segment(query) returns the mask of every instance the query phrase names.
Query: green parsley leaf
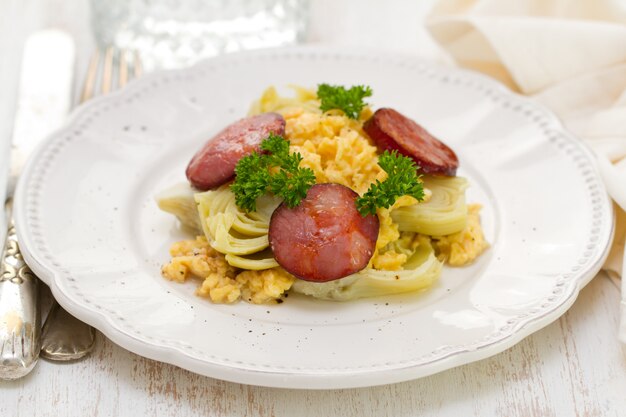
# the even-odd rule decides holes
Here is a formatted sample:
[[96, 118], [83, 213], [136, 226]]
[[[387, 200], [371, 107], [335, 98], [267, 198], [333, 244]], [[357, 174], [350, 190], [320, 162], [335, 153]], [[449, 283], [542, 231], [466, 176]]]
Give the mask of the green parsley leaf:
[[282, 170], [271, 177], [269, 188], [271, 192], [283, 198], [286, 205], [290, 208], [295, 208], [306, 195], [309, 189], [315, 182], [315, 176], [312, 170], [308, 168], [301, 168], [293, 173], [289, 174], [286, 170]]
[[278, 158], [286, 158], [289, 154], [289, 141], [286, 140], [281, 136], [271, 133], [261, 144], [261, 150], [268, 152]]
[[321, 101], [320, 109], [324, 112], [333, 109], [340, 109], [350, 118], [357, 119], [366, 104], [362, 99], [372, 96], [372, 89], [368, 86], [362, 86], [360, 85], [352, 86], [349, 90], [342, 86], [335, 86], [327, 84], [318, 84], [317, 96]]
[[371, 185], [367, 192], [356, 200], [357, 209], [362, 216], [370, 214], [375, 214], [377, 208], [389, 208], [394, 204], [398, 197], [405, 195], [409, 195], [420, 201], [424, 198], [423, 184], [417, 172], [418, 167], [411, 158], [398, 154], [395, 150], [391, 152], [385, 151], [379, 157], [378, 165], [389, 175], [383, 182], [377, 181]]
[[288, 207], [292, 208], [298, 205], [305, 196], [308, 190], [315, 182], [314, 172], [308, 168], [300, 168], [299, 165], [303, 158], [299, 153], [289, 154], [289, 142], [281, 136], [271, 134], [261, 144], [261, 150], [267, 152], [261, 154], [254, 152], [240, 159], [235, 168], [236, 175], [235, 180], [231, 185], [231, 189], [235, 195], [236, 204], [241, 208], [247, 211], [256, 211], [256, 199], [269, 191], [278, 196], [282, 197]]
[[270, 174], [262, 155], [254, 152], [240, 159], [235, 168], [236, 179], [231, 185], [231, 189], [235, 195], [236, 203], [238, 206], [248, 211], [256, 211], [256, 199], [264, 194], [270, 182]]

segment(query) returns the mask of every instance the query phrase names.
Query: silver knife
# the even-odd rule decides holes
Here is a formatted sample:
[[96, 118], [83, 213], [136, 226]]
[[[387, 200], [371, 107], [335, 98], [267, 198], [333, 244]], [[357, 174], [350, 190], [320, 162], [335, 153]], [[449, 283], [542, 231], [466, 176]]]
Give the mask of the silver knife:
[[0, 260], [0, 379], [16, 379], [28, 374], [36, 364], [40, 350], [41, 316], [38, 299], [38, 280], [25, 263], [21, 255], [11, 219], [11, 200], [17, 179], [28, 155], [47, 134], [60, 127], [70, 109], [74, 59], [74, 43], [70, 36], [59, 30], [47, 30], [34, 33], [25, 42], [19, 86], [16, 115], [11, 146], [11, 166], [7, 188], [7, 201], [6, 205], [9, 227]]

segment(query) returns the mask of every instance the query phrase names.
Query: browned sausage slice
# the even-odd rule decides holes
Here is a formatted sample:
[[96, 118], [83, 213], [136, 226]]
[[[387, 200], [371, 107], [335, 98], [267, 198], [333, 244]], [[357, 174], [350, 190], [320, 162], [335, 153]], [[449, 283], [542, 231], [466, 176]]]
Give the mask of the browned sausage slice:
[[268, 137], [270, 133], [278, 135], [284, 135], [285, 121], [281, 115], [276, 113], [265, 113], [242, 119], [228, 126], [205, 144], [192, 158], [186, 170], [186, 175], [191, 184], [199, 190], [206, 190], [218, 187], [232, 179], [235, 174], [235, 166], [241, 158], [259, 149], [261, 142]]
[[400, 153], [413, 159], [421, 168], [422, 172], [429, 174], [454, 176], [459, 165], [459, 161], [454, 151], [415, 122], [395, 110], [388, 108], [381, 108], [375, 112], [371, 118], [366, 121], [363, 127], [365, 131], [381, 150], [396, 150]]
[[379, 229], [379, 221], [376, 215], [361, 216], [356, 209], [355, 202], [358, 194], [349, 188], [339, 184], [325, 183], [312, 186], [299, 206], [292, 209], [282, 204], [275, 210], [271, 218], [269, 229], [269, 241], [276, 260], [285, 270], [304, 280], [322, 282], [338, 279], [359, 271], [366, 267], [374, 251]]

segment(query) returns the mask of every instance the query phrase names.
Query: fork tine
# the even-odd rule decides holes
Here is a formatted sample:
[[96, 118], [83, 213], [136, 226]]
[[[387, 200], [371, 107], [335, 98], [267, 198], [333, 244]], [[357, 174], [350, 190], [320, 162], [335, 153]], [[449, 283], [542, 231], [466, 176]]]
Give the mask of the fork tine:
[[116, 50], [116, 48], [109, 46], [103, 51], [95, 51], [90, 60], [81, 96], [80, 97], [80, 104], [92, 98], [98, 94], [105, 94], [110, 92], [117, 88], [125, 86], [131, 78], [138, 78], [143, 72], [143, 68], [137, 52], [133, 52], [129, 50]]
[[128, 70], [127, 51], [122, 49], [119, 54], [119, 66], [118, 81], [118, 85], [120, 88], [126, 85], [128, 78]]
[[133, 59], [134, 63], [134, 77], [136, 78], [140, 77], [143, 73], [143, 68], [142, 66], [140, 57], [137, 51], [135, 51]]
[[114, 54], [113, 47], [107, 47], [105, 54], [103, 70], [102, 83], [101, 90], [102, 94], [106, 94], [110, 92], [112, 87], [113, 67]]
[[81, 96], [80, 97], [80, 103], [82, 103], [93, 97], [95, 90], [95, 84], [98, 67], [99, 59], [99, 53], [96, 51], [92, 56], [90, 60]]

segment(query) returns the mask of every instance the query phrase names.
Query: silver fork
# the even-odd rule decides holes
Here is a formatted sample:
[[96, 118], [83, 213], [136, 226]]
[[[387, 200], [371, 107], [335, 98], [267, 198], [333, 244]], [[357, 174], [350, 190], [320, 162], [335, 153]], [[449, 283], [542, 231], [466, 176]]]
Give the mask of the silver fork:
[[[41, 357], [54, 361], [67, 361], [80, 359], [92, 351], [95, 345], [96, 332], [94, 328], [75, 318], [63, 309], [57, 302], [54, 301], [42, 330], [42, 342]], [[105, 94], [122, 87], [133, 78], [139, 77], [143, 72], [140, 60], [136, 53], [125, 50], [121, 51], [113, 47], [109, 47], [102, 51], [98, 51], [94, 53], [90, 60], [79, 102], [82, 103], [100, 94]]]

